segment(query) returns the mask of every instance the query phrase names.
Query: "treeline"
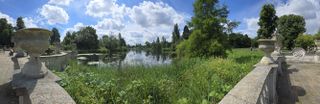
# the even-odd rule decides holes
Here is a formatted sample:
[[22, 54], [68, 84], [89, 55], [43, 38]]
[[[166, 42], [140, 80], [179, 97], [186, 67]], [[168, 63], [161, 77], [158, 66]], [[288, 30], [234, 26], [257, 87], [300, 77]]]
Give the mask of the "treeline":
[[113, 53], [121, 51], [126, 51], [127, 49], [127, 45], [124, 39], [121, 35], [121, 33], [119, 33], [117, 37], [112, 34], [108, 35], [104, 35], [101, 39], [98, 39], [98, 36], [95, 29], [89, 26], [81, 28], [79, 31], [71, 32], [67, 32], [65, 37], [62, 43], [64, 47], [65, 50], [78, 50], [81, 54], [81, 52], [85, 53], [90, 52], [96, 52], [107, 53], [105, 52]]
[[12, 26], [12, 24], [8, 23], [7, 19], [3, 18], [0, 18], [0, 45], [1, 45], [0, 47], [13, 47], [14, 44], [11, 42], [11, 38], [14, 32], [19, 30], [22, 29], [26, 28], [26, 26], [25, 25], [22, 17], [18, 17], [16, 22], [16, 26]]

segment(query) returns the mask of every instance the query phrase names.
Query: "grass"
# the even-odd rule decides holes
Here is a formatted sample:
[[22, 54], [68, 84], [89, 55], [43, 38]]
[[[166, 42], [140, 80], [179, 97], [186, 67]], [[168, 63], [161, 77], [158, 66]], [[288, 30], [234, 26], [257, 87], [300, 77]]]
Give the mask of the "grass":
[[109, 67], [101, 68], [79, 65], [74, 62], [72, 62], [69, 68], [64, 72], [56, 72], [63, 80], [59, 83], [73, 98], [78, 104], [100, 104], [104, 103], [117, 104], [140, 104], [144, 103], [161, 104], [183, 104], [214, 103], [218, 103], [229, 90], [249, 72], [253, 69], [253, 65], [257, 63], [262, 56], [261, 51], [251, 51], [248, 49], [235, 49], [231, 52], [227, 52], [229, 53], [228, 57], [224, 59], [220, 58], [211, 58], [205, 59], [201, 58], [185, 59], [175, 60], [172, 64], [168, 65], [154, 66], [150, 67], [144, 66], [129, 66], [125, 67], [120, 70], [113, 70], [116, 68]]

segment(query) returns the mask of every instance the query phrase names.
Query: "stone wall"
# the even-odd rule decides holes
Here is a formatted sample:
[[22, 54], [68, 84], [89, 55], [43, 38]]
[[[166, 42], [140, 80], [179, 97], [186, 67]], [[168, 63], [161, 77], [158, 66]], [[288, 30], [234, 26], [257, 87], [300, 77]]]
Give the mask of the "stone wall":
[[256, 65], [254, 69], [239, 82], [235, 86], [233, 89], [231, 89], [229, 93], [218, 103], [220, 104], [276, 104], [277, 102], [277, 92], [276, 90], [277, 76], [282, 73], [282, 65], [284, 61], [285, 61], [283, 57], [273, 57], [277, 60], [275, 64], [267, 65]]
[[76, 59], [77, 53], [75, 52], [63, 52], [60, 54], [53, 55], [47, 56], [42, 56], [41, 55], [40, 60], [45, 63], [46, 67], [52, 70], [54, 70], [63, 71], [67, 66], [69, 61], [73, 59]]

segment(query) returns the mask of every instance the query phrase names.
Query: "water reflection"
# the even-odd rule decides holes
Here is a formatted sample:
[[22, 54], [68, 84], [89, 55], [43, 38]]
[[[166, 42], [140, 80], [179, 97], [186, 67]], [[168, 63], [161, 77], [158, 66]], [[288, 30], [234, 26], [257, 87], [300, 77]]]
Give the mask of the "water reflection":
[[109, 54], [79, 54], [78, 57], [78, 63], [88, 65], [100, 67], [117, 67], [120, 69], [122, 66], [127, 65], [139, 65], [150, 66], [155, 65], [170, 64], [172, 60], [171, 59], [167, 53], [155, 53], [139, 50], [141, 51], [130, 51], [126, 53], [122, 52], [123, 53]]

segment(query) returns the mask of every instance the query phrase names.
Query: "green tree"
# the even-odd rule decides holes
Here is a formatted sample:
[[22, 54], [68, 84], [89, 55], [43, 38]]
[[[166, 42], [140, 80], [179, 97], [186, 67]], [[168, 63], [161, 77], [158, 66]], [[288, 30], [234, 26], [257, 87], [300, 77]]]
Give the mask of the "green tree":
[[52, 44], [56, 42], [60, 42], [60, 36], [59, 32], [57, 28], [54, 28], [50, 31], [52, 31], [53, 35], [50, 36], [50, 44]]
[[[63, 40], [62, 43], [63, 46], [65, 50], [71, 50], [76, 48], [72, 46], [74, 45], [73, 44], [75, 43], [75, 35], [74, 36], [68, 31], [66, 34], [66, 35]], [[74, 32], [72, 33], [75, 34]]]
[[231, 33], [229, 36], [229, 42], [230, 46], [232, 46], [234, 48], [247, 48], [251, 46], [251, 39], [247, 36], [249, 35], [244, 35], [240, 33]]
[[96, 30], [90, 26], [86, 26], [88, 27], [83, 28], [77, 32], [76, 39], [76, 41], [77, 49], [84, 50], [95, 50], [99, 48], [99, 44], [98, 37], [96, 33]]
[[229, 34], [233, 33], [233, 29], [239, 26], [240, 22], [236, 21], [233, 21], [227, 20], [225, 24], [226, 24], [226, 32]]
[[315, 45], [314, 39], [312, 35], [304, 35], [302, 34], [298, 36], [295, 42], [295, 43], [297, 47], [301, 47], [306, 50], [307, 50], [314, 47]]
[[180, 31], [177, 23], [176, 25], [175, 23], [174, 28], [174, 29], [172, 33], [173, 38], [171, 39], [173, 39], [173, 43], [177, 43], [180, 39], [180, 32], [178, 31]]
[[278, 21], [278, 25], [277, 30], [278, 28], [278, 33], [282, 35], [284, 38], [283, 45], [289, 49], [290, 51], [294, 46], [295, 40], [298, 36], [300, 34], [304, 33], [306, 31], [305, 26], [305, 21], [303, 17], [302, 16], [290, 14], [291, 15], [285, 15], [280, 17]]
[[125, 43], [124, 37], [123, 39], [120, 32], [118, 35], [118, 36], [120, 44], [121, 47], [125, 47], [126, 45], [126, 41]]
[[320, 28], [316, 34], [315, 34], [314, 38], [318, 40], [320, 40]]
[[23, 17], [18, 17], [16, 22], [16, 26], [15, 29], [18, 30], [26, 28], [23, 20]]
[[275, 30], [277, 25], [276, 22], [276, 21], [278, 17], [276, 16], [276, 12], [273, 5], [271, 4], [265, 4], [265, 6], [264, 4], [260, 13], [260, 16], [258, 24], [260, 27], [257, 32], [258, 36], [259, 39], [264, 38], [268, 38], [270, 39]]
[[194, 7], [194, 15], [192, 18], [191, 22], [189, 23], [193, 30], [189, 38], [178, 45], [177, 52], [178, 56], [191, 57], [197, 57], [201, 56], [205, 57], [214, 56], [226, 56], [226, 50], [231, 48], [228, 46], [227, 35], [224, 31], [224, 24], [227, 20], [228, 11], [226, 6], [222, 6], [218, 5], [218, 0], [196, 0], [193, 5]]
[[11, 39], [11, 37], [13, 33], [13, 29], [12, 25], [8, 23], [8, 22], [5, 18], [1, 18], [0, 21], [0, 45], [5, 46], [3, 45], [8, 46], [12, 46]]
[[183, 34], [182, 35], [183, 39], [188, 39], [190, 34], [191, 34], [191, 33], [187, 25], [186, 24], [183, 30]]

